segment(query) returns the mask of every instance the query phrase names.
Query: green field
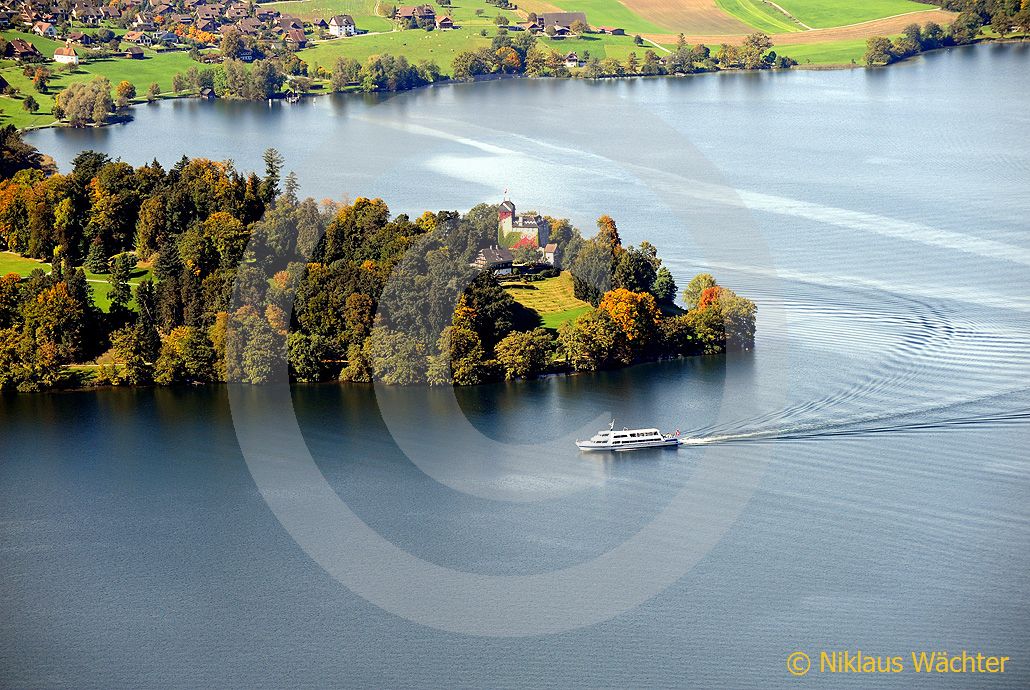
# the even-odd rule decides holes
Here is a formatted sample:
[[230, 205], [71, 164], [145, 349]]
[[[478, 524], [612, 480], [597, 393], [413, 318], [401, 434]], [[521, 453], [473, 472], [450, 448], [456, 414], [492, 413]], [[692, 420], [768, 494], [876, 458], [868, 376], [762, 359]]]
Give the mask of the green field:
[[[27, 277], [33, 270], [42, 269], [49, 274], [51, 267], [47, 263], [24, 257], [5, 251], [0, 253], [0, 276], [12, 273]], [[97, 306], [105, 312], [110, 309], [110, 300], [109, 295], [111, 288], [108, 275], [96, 274], [86, 271], [86, 277], [93, 291], [94, 300]], [[137, 285], [144, 280], [154, 278], [150, 269], [140, 267], [133, 271], [129, 282], [133, 285]]]
[[826, 28], [847, 25], [912, 12], [928, 10], [933, 6], [908, 0], [864, 0], [844, 3], [840, 0], [777, 0], [777, 4], [799, 20], [812, 28]]
[[545, 2], [537, 3], [532, 0], [517, 3], [520, 9], [527, 12], [532, 11], [540, 12], [553, 11], [555, 5], [560, 6], [562, 11], [573, 12], [585, 12], [590, 27], [603, 26], [610, 26], [622, 28], [629, 34], [646, 33], [667, 33], [673, 31], [679, 31], [677, 27], [659, 25], [635, 13], [621, 3], [613, 0], [557, 0], [552, 3]]
[[[22, 67], [10, 60], [0, 60], [0, 75], [19, 90], [18, 97], [0, 97], [0, 124], [13, 124], [20, 128], [46, 126], [54, 121], [52, 114], [53, 96], [71, 83], [87, 81], [98, 75], [106, 77], [115, 85], [126, 79], [135, 85], [141, 100], [150, 84], [157, 81], [163, 92], [170, 92], [173, 75], [197, 64], [190, 59], [187, 53], [171, 51], [161, 52], [146, 49], [146, 58], [141, 60], [130, 60], [122, 58], [112, 58], [86, 62], [70, 73], [65, 72], [52, 62], [47, 65], [55, 75], [50, 84], [49, 93], [41, 94], [36, 92], [30, 79], [22, 74]], [[63, 43], [34, 35], [4, 30], [2, 34], [5, 39], [22, 38], [31, 42], [46, 56], [53, 56], [53, 51]], [[21, 106], [24, 95], [32, 95], [41, 107], [35, 115], [25, 112]]]
[[505, 283], [505, 288], [518, 303], [538, 313], [545, 328], [556, 328], [566, 321], [572, 320], [592, 310], [591, 305], [574, 297], [571, 274], [565, 271], [559, 277], [528, 283]]
[[804, 28], [785, 14], [763, 0], [716, 0], [717, 6], [729, 14], [734, 16], [757, 29], [770, 34], [799, 31]]
[[791, 57], [801, 65], [848, 65], [853, 63], [864, 64], [866, 48], [866, 39], [854, 39], [841, 41], [813, 44], [778, 45], [773, 48], [778, 54]]

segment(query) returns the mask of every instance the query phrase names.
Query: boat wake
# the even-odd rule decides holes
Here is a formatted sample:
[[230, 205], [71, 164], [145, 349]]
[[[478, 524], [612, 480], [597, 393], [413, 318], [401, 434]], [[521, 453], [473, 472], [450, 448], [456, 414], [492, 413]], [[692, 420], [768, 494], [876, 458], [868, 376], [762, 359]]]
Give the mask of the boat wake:
[[[701, 430], [686, 435], [681, 440], [681, 445], [699, 445], [786, 441], [799, 441], [831, 437], [866, 436], [877, 434], [905, 434], [947, 431], [951, 429], [972, 426], [1006, 426], [1030, 423], [1030, 406], [1004, 410], [968, 409], [979, 407], [1002, 395], [974, 401], [942, 406], [933, 406], [907, 412], [836, 421], [819, 421], [776, 428], [755, 429], [746, 431], [717, 433]], [[1024, 394], [1030, 391], [1026, 388], [1012, 391], [1004, 396]], [[947, 416], [940, 414], [947, 411], [953, 413]]]

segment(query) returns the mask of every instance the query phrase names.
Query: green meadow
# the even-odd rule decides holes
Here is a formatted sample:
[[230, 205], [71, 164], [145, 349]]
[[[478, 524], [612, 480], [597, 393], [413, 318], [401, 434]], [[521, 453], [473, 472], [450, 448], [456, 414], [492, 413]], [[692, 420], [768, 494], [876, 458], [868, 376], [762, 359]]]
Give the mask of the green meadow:
[[783, 13], [762, 0], [716, 0], [717, 6], [726, 12], [757, 29], [770, 34], [799, 31], [804, 29], [799, 24]]
[[506, 283], [505, 288], [518, 303], [536, 312], [540, 317], [545, 328], [556, 328], [566, 321], [573, 320], [593, 309], [590, 304], [574, 297], [571, 275], [566, 271], [557, 277], [528, 283]]
[[787, 12], [812, 28], [827, 28], [858, 23], [911, 12], [926, 11], [933, 6], [908, 0], [864, 0], [853, 2], [843, 2], [839, 0], [777, 0], [777, 4], [784, 8]]
[[518, 3], [519, 8], [527, 12], [532, 11], [539, 12], [555, 11], [555, 5], [560, 6], [562, 12], [585, 12], [589, 26], [610, 26], [622, 28], [628, 33], [667, 33], [677, 31], [676, 27], [666, 26], [655, 23], [635, 13], [620, 2], [609, 0], [560, 0], [554, 3], [530, 0]]

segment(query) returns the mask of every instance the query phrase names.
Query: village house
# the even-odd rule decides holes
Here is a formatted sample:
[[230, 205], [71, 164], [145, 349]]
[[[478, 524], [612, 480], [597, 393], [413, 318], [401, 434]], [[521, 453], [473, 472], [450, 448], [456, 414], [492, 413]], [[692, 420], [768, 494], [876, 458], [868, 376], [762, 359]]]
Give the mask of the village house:
[[567, 68], [573, 68], [581, 66], [581, 63], [578, 54], [575, 52], [569, 52], [565, 57], [564, 63]]
[[331, 34], [338, 37], [351, 36], [355, 35], [357, 32], [355, 23], [353, 19], [350, 15], [336, 15], [330, 19], [328, 29]]
[[529, 239], [536, 243], [536, 247], [543, 247], [548, 243], [550, 227], [546, 220], [539, 214], [535, 213], [523, 214], [516, 214], [515, 206], [511, 201], [505, 198], [499, 207], [498, 216], [498, 235], [500, 244], [514, 243], [521, 238]]
[[554, 266], [556, 261], [557, 245], [556, 243], [547, 243], [543, 249], [543, 258], [544, 262]]
[[247, 48], [241, 48], [237, 54], [237, 59], [245, 63], [251, 63], [254, 59], [254, 53], [251, 49]]
[[570, 29], [574, 23], [580, 22], [583, 24], [587, 24], [586, 14], [582, 12], [546, 12], [537, 14], [538, 23], [542, 26], [544, 31], [549, 27], [563, 27]]
[[7, 28], [11, 26], [14, 17], [14, 13], [9, 11], [0, 11], [0, 28]]
[[616, 27], [604, 26], [595, 27], [595, 32], [600, 34], [613, 35], [617, 35], [621, 36], [625, 35], [624, 29]]
[[152, 31], [155, 27], [152, 17], [148, 14], [144, 13], [137, 13], [132, 23], [133, 28], [139, 31]]
[[154, 42], [153, 38], [148, 34], [142, 31], [129, 31], [123, 36], [123, 40], [130, 43], [147, 46], [152, 46]]
[[114, 7], [106, 6], [101, 9], [102, 13], [105, 20], [115, 20], [120, 19], [122, 15], [122, 11], [118, 8]]
[[124, 58], [131, 59], [144, 59], [144, 50], [137, 45], [130, 45], [124, 50], [122, 54]]
[[64, 22], [68, 20], [70, 12], [67, 8], [59, 5], [52, 5], [47, 11], [47, 21], [54, 23]]
[[262, 28], [261, 22], [252, 17], [247, 17], [236, 22], [236, 26], [243, 35], [257, 35]]
[[32, 28], [32, 32], [38, 35], [52, 39], [56, 37], [56, 28], [51, 23], [39, 21], [35, 23]]
[[92, 44], [93, 40], [89, 35], [79, 31], [72, 31], [67, 36], [67, 40], [73, 43], [85, 46], [88, 46]]
[[329, 26], [328, 22], [323, 18], [318, 18], [311, 22], [311, 27], [316, 30], [324, 31], [328, 30]]
[[436, 25], [437, 29], [444, 30], [452, 30], [454, 27], [453, 20], [448, 16], [439, 17], [436, 21]]
[[69, 43], [64, 46], [57, 48], [54, 55], [54, 61], [62, 64], [79, 65], [79, 58], [72, 46]]
[[89, 25], [98, 25], [104, 18], [104, 13], [101, 8], [94, 6], [76, 6], [71, 13], [72, 17], [78, 22]]
[[307, 39], [302, 29], [290, 29], [285, 32], [284, 40], [291, 48], [295, 50], [303, 49], [307, 43]]
[[404, 6], [398, 7], [394, 16], [395, 20], [403, 24], [413, 21], [417, 24], [421, 25], [426, 23], [431, 24], [435, 24], [435, 11], [432, 6], [428, 5], [408, 6]]
[[496, 274], [507, 275], [511, 273], [513, 267], [514, 259], [511, 251], [506, 248], [498, 246], [494, 246], [479, 250], [475, 260], [469, 265], [481, 271], [490, 271]]
[[197, 21], [205, 21], [218, 22], [221, 18], [221, 13], [213, 7], [207, 6], [201, 6], [196, 10], [195, 14]]
[[303, 30], [303, 22], [299, 19], [295, 17], [283, 15], [279, 19], [279, 27], [285, 32], [292, 30]]
[[16, 38], [8, 42], [5, 51], [5, 56], [18, 60], [28, 60], [41, 58], [42, 54], [33, 45], [24, 39]]

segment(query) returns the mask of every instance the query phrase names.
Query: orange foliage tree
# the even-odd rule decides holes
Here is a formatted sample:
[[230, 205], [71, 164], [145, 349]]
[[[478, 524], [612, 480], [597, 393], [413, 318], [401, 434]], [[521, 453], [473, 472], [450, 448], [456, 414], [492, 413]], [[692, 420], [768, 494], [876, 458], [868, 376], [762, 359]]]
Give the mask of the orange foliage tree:
[[645, 292], [633, 292], [623, 288], [619, 288], [605, 293], [597, 309], [607, 314], [618, 327], [628, 341], [636, 345], [647, 343], [655, 336], [660, 318], [660, 312], [653, 296]]

